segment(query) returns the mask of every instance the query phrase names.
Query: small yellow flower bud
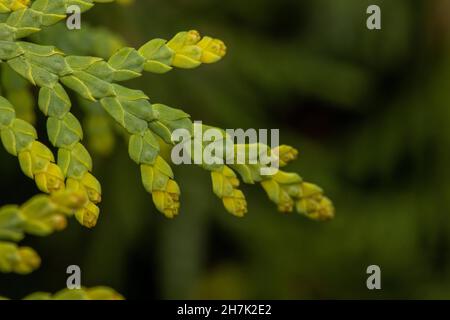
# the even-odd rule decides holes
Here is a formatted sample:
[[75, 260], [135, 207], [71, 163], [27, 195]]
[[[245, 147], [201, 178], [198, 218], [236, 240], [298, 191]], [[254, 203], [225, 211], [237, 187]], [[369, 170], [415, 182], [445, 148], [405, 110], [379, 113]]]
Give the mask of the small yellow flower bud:
[[328, 198], [323, 195], [323, 190], [319, 187], [311, 183], [305, 183], [307, 182], [301, 184], [301, 197], [296, 206], [298, 212], [303, 214], [311, 219], [316, 220], [323, 221], [333, 219], [335, 210], [332, 202]]
[[290, 146], [286, 145], [282, 145], [278, 147], [273, 149], [273, 152], [278, 156], [279, 160], [279, 166], [282, 167], [286, 166], [288, 163], [292, 161], [297, 159], [298, 155], [298, 151], [294, 148]]
[[38, 268], [41, 264], [41, 260], [37, 253], [31, 248], [27, 247], [22, 247], [17, 250], [18, 259], [13, 268], [13, 272], [20, 274], [26, 274], [30, 273]]
[[39, 189], [47, 193], [51, 193], [60, 190], [64, 188], [64, 177], [61, 170], [58, 165], [53, 163], [49, 163], [44, 170], [36, 173], [35, 178], [36, 183]]
[[226, 55], [227, 49], [223, 41], [209, 37], [205, 37], [196, 45], [202, 49], [202, 53], [201, 62], [209, 64], [214, 63], [222, 59]]
[[285, 213], [289, 213], [293, 211], [294, 207], [294, 201], [284, 189], [280, 189], [279, 199], [278, 204], [278, 210], [281, 212]]
[[[205, 37], [202, 39], [199, 33], [194, 30], [186, 32], [181, 32], [174, 36], [166, 45], [172, 56], [170, 65], [175, 67], [189, 69], [195, 68], [204, 63], [215, 63], [225, 56], [227, 49], [224, 43], [220, 40], [209, 37]], [[156, 46], [156, 42], [152, 42], [152, 45], [148, 44], [139, 50], [144, 56], [148, 57], [153, 50], [152, 49]], [[155, 65], [152, 64], [148, 66], [148, 70], [159, 72]], [[165, 72], [169, 70], [163, 70], [160, 72]]]
[[65, 216], [64, 215], [56, 214], [58, 215], [53, 215], [50, 219], [50, 223], [55, 231], [60, 231], [64, 230], [67, 226], [67, 220]]
[[247, 212], [247, 203], [244, 195], [241, 190], [235, 189], [234, 189], [232, 194], [233, 195], [228, 197], [228, 196], [223, 198], [223, 203], [227, 211], [237, 217], [243, 217]]
[[98, 220], [99, 214], [99, 209], [94, 203], [90, 202], [88, 202], [83, 208], [78, 210], [75, 212], [75, 216], [79, 223], [88, 228], [92, 228], [96, 226]]
[[297, 211], [303, 214], [311, 219], [321, 221], [325, 221], [330, 220], [334, 218], [335, 212], [334, 207], [332, 203], [328, 198], [322, 196], [317, 198], [309, 198], [301, 199], [297, 204]]
[[153, 191], [152, 194], [153, 201], [158, 210], [164, 214], [168, 218], [173, 218], [178, 214], [180, 205], [179, 198], [180, 194], [180, 190], [178, 184], [173, 180], [168, 180], [165, 191], [157, 190]]
[[199, 42], [201, 38], [200, 33], [196, 30], [191, 30], [187, 32], [185, 41], [184, 46], [188, 46], [197, 44]]
[[101, 186], [99, 182], [91, 173], [87, 172], [83, 177], [81, 180], [81, 182], [85, 188], [87, 192], [89, 198], [93, 203], [97, 203], [101, 202]]
[[240, 184], [240, 182], [235, 173], [231, 168], [227, 166], [223, 166], [220, 170], [211, 172], [212, 181], [213, 185], [213, 191], [222, 201], [226, 210], [230, 213], [238, 217], [243, 217], [247, 211], [247, 203], [244, 195], [241, 190], [237, 189]]
[[184, 32], [180, 32], [173, 37], [167, 44], [167, 46], [171, 49], [176, 52], [180, 52], [181, 51], [186, 47], [195, 45], [199, 42], [201, 38], [199, 33], [195, 30], [190, 30], [192, 31]]
[[198, 67], [201, 64], [202, 50], [197, 44], [201, 38], [200, 34], [196, 30], [192, 30], [188, 32], [181, 32], [177, 34], [174, 38], [167, 43], [167, 47], [174, 51], [174, 55], [171, 65], [179, 68], [190, 69]]

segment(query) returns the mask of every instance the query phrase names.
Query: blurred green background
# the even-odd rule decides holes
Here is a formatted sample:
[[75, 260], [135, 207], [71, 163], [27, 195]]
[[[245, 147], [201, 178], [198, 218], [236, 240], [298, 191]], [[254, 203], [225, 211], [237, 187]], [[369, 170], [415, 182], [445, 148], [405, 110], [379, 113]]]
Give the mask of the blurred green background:
[[[175, 167], [176, 175], [182, 189], [182, 207], [180, 216], [171, 222], [157, 212], [140, 182], [139, 171], [128, 157], [124, 139], [118, 137], [112, 155], [94, 157], [94, 173], [103, 183], [103, 199], [98, 226], [92, 230], [85, 230], [73, 220], [66, 231], [47, 238], [27, 237], [26, 243], [36, 248], [43, 260], [41, 268], [30, 276], [0, 275], [0, 294], [18, 298], [34, 291], [57, 291], [65, 286], [67, 265], [81, 265], [83, 286], [109, 285], [130, 299], [162, 298], [167, 299], [206, 298], [235, 299], [450, 298], [450, 137], [450, 0], [312, 0], [308, 1], [236, 0], [137, 0], [132, 6], [100, 5], [82, 17], [92, 25], [107, 27], [130, 45], [138, 47], [151, 38], [169, 38], [179, 31], [193, 29], [224, 39], [229, 49], [227, 57], [220, 63], [190, 71], [177, 70], [162, 76], [148, 74], [128, 85], [144, 90], [153, 101], [184, 109], [194, 119], [225, 128], [281, 128], [281, 141], [299, 148], [300, 158], [288, 168], [322, 186], [335, 204], [338, 216], [330, 223], [312, 222], [300, 216], [279, 214], [259, 187], [245, 186], [250, 211], [243, 220], [228, 215], [212, 192], [208, 173], [194, 166]], [[0, 204], [22, 202], [37, 193], [33, 183], [22, 175], [16, 159], [1, 151], [0, 156]], [[366, 27], [366, 7], [376, 3], [382, 8], [382, 31], [369, 31]], [[366, 287], [366, 267], [373, 264], [381, 266], [382, 290], [369, 291]], [[38, 114], [40, 136], [45, 137], [44, 119]]]

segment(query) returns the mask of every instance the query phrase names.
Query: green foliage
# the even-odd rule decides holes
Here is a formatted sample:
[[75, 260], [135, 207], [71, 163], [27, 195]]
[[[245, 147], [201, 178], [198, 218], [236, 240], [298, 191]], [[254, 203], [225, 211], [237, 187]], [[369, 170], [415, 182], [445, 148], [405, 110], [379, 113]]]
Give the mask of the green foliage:
[[[97, 43], [96, 39], [102, 38], [97, 46], [85, 48], [83, 55], [70, 55], [52, 45], [38, 44], [49, 39], [39, 33], [46, 27], [52, 27], [66, 17], [67, 8], [73, 4], [79, 5], [84, 13], [96, 3], [104, 3], [110, 0], [35, 0], [0, 0], [0, 61], [4, 63], [2, 85], [6, 97], [0, 97], [0, 126], [2, 143], [7, 151], [18, 158], [22, 171], [35, 181], [40, 190], [51, 195], [34, 198], [21, 207], [6, 207], [0, 211], [0, 235], [11, 241], [22, 240], [24, 232], [43, 236], [65, 227], [65, 216], [73, 214], [82, 225], [91, 228], [97, 224], [102, 193], [100, 182], [92, 175], [93, 163], [90, 153], [81, 142], [84, 137], [82, 125], [71, 111], [73, 102], [65, 87], [78, 94], [79, 103], [88, 114], [87, 121], [92, 144], [107, 154], [114, 140], [107, 114], [115, 121], [128, 138], [128, 152], [130, 157], [140, 168], [142, 182], [146, 191], [151, 193], [155, 207], [168, 218], [178, 215], [180, 206], [180, 189], [169, 164], [162, 155], [162, 151], [173, 146], [172, 132], [177, 129], [195, 130], [188, 113], [162, 104], [152, 104], [144, 92], [127, 88], [117, 83], [140, 77], [144, 71], [159, 74], [167, 73], [175, 68], [190, 69], [217, 62], [226, 55], [226, 45], [220, 40], [202, 36], [196, 31], [179, 32], [171, 40], [153, 39], [138, 49], [123, 46], [121, 41], [107, 32], [92, 28], [65, 42], [70, 48], [74, 41], [89, 41]], [[305, 182], [299, 175], [280, 171], [276, 176], [268, 177], [259, 174], [261, 163], [253, 165], [202, 166], [211, 173], [214, 193], [223, 201], [225, 209], [239, 218], [247, 212], [247, 201], [239, 186], [238, 174], [248, 184], [260, 183], [270, 198], [283, 213], [295, 210], [315, 220], [325, 220], [334, 216], [334, 207], [319, 187]], [[28, 273], [38, 267], [40, 260], [31, 248], [20, 248], [9, 242], [2, 242], [0, 248], [1, 270], [7, 272]], [[32, 124], [35, 120], [28, 85], [11, 72], [13, 71], [39, 89], [38, 106], [47, 119], [47, 132], [49, 141], [57, 150], [57, 161], [50, 149], [37, 140], [37, 133]], [[283, 166], [296, 158], [297, 152], [291, 146], [269, 151], [278, 154]], [[109, 294], [81, 290], [77, 293], [59, 293], [53, 298], [88, 298], [105, 296]], [[103, 139], [110, 139], [108, 146], [103, 147]], [[101, 136], [100, 142], [95, 142], [97, 131]], [[70, 33], [60, 28], [58, 32]], [[96, 120], [102, 124], [97, 129]]]
[[[129, 89], [115, 83], [139, 77], [143, 70], [159, 73], [167, 72], [174, 67], [191, 69], [198, 67], [202, 63], [215, 63], [226, 54], [226, 48], [222, 41], [206, 37], [202, 39], [196, 31], [180, 32], [170, 41], [159, 39], [152, 40], [137, 50], [128, 47], [120, 49], [106, 61], [100, 58], [80, 56], [66, 56], [54, 47], [9, 40], [23, 37], [20, 32], [12, 37], [7, 35], [3, 37], [0, 59], [6, 61], [11, 68], [35, 85], [41, 88], [39, 95], [39, 108], [48, 117], [47, 128], [49, 138], [53, 145], [58, 148], [58, 164], [70, 185], [77, 183], [72, 180], [78, 181], [89, 180], [84, 178], [92, 169], [92, 161], [90, 155], [80, 142], [83, 137], [81, 125], [70, 112], [71, 102], [62, 84], [76, 92], [85, 99], [100, 103], [105, 110], [131, 135], [129, 151], [131, 157], [141, 168], [146, 189], [153, 194], [153, 199], [158, 209], [169, 217], [177, 215], [179, 206], [179, 189], [173, 178], [173, 174], [167, 163], [158, 154], [160, 150], [155, 134], [168, 144], [172, 144], [171, 135], [173, 130], [183, 128], [191, 130], [192, 124], [187, 113], [159, 104], [151, 105], [149, 99], [143, 92]], [[38, 12], [43, 16], [58, 13], [53, 9], [42, 5], [38, 0], [28, 9], [24, 9], [24, 16], [29, 11]], [[101, 191], [98, 184], [94, 179], [92, 184], [84, 187], [95, 190], [95, 200], [91, 196], [88, 206], [95, 207]], [[79, 213], [77, 217], [81, 224], [91, 227], [95, 225], [95, 214], [88, 214], [88, 218]], [[292, 196], [285, 192], [281, 195], [272, 195], [272, 200], [279, 204], [287, 201], [293, 203]], [[240, 202], [243, 198], [243, 194], [231, 192], [226, 197]], [[20, 27], [29, 28], [27, 20], [20, 22]], [[284, 211], [292, 211], [292, 206], [281, 206]], [[226, 208], [233, 213], [233, 205], [227, 204]], [[50, 25], [57, 21], [52, 21], [45, 24], [38, 21], [39, 25]], [[296, 183], [303, 182], [298, 176]], [[329, 205], [327, 211], [333, 211]], [[263, 179], [259, 176], [257, 182]], [[297, 195], [302, 196], [299, 190]], [[67, 5], [66, 1], [61, 2]]]

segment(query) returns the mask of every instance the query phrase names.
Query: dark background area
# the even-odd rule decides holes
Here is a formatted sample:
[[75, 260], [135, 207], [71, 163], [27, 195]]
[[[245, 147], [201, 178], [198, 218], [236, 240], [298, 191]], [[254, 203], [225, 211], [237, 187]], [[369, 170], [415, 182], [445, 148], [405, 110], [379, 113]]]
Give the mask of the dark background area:
[[[282, 142], [298, 147], [301, 156], [289, 169], [322, 186], [334, 202], [337, 212], [336, 220], [326, 223], [312, 222], [298, 215], [280, 215], [259, 187], [247, 185], [243, 189], [248, 198], [249, 212], [243, 220], [227, 214], [212, 192], [209, 174], [194, 166], [175, 167], [175, 173], [182, 190], [182, 206], [180, 216], [171, 222], [156, 211], [149, 196], [141, 185], [138, 167], [128, 158], [125, 140], [118, 135], [110, 155], [94, 155], [94, 173], [103, 184], [103, 199], [98, 226], [92, 230], [85, 230], [73, 220], [64, 232], [45, 238], [27, 237], [24, 243], [35, 247], [44, 261], [41, 268], [29, 276], [0, 275], [0, 294], [18, 298], [35, 291], [57, 291], [65, 286], [67, 265], [80, 264], [84, 286], [105, 285], [113, 287], [129, 299], [158, 298], [282, 299], [351, 298], [450, 298], [450, 169], [450, 2], [446, 0], [410, 1], [321, 0], [297, 1], [138, 0], [131, 6], [99, 5], [82, 18], [91, 25], [107, 27], [131, 46], [138, 47], [151, 38], [171, 38], [177, 31], [193, 29], [223, 39], [228, 47], [228, 55], [219, 63], [190, 71], [176, 70], [164, 76], [147, 74], [126, 84], [145, 91], [153, 101], [181, 108], [192, 115], [192, 119], [225, 128], [280, 128]], [[0, 151], [0, 204], [20, 203], [37, 193], [33, 182], [24, 177], [15, 158]], [[366, 27], [366, 7], [377, 3], [382, 9], [382, 31], [369, 31]], [[366, 287], [366, 267], [373, 264], [381, 266], [382, 290], [369, 291]], [[39, 136], [45, 138], [44, 118], [38, 113]]]

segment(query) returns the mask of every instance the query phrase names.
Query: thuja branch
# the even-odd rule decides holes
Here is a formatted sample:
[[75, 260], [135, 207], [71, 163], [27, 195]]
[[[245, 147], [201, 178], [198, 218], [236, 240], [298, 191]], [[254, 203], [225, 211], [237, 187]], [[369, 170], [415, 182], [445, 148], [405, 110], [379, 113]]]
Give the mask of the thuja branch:
[[[161, 39], [153, 39], [138, 50], [131, 48], [122, 48], [109, 60], [108, 65], [116, 64], [115, 70], [120, 69], [121, 76], [112, 76], [113, 68], [109, 71], [109, 78], [113, 81], [118, 81], [140, 76], [144, 70], [157, 73], [163, 73], [169, 71], [174, 67], [189, 68], [195, 68], [202, 63], [210, 63], [218, 61], [226, 52], [226, 47], [222, 41], [208, 37], [201, 38], [197, 31], [179, 32], [173, 39], [168, 41]], [[264, 177], [259, 174], [260, 165], [232, 165], [232, 168], [238, 172], [246, 183], [261, 183], [268, 194], [269, 198], [277, 204], [280, 211], [289, 212], [295, 208], [299, 212], [315, 219], [327, 219], [333, 216], [333, 207], [328, 198], [324, 197], [321, 189], [315, 185], [304, 182], [302, 178], [296, 174], [280, 173], [273, 177]], [[233, 171], [227, 166], [212, 167], [202, 166], [212, 172], [213, 189], [215, 194], [222, 199], [225, 207], [232, 214], [241, 216], [246, 212], [247, 208], [244, 194], [238, 189], [239, 181]], [[283, 146], [277, 150], [280, 154], [280, 166], [284, 166], [290, 161], [296, 158], [297, 152], [293, 147]], [[99, 115], [94, 119], [104, 121], [103, 115]], [[170, 139], [166, 133], [166, 141]], [[107, 125], [105, 132], [109, 133]], [[95, 63], [105, 63], [101, 61]]]
[[[192, 126], [188, 115], [181, 111], [162, 105], [151, 105], [144, 93], [114, 84], [114, 82], [126, 80], [140, 76], [142, 71], [147, 65], [154, 66], [156, 62], [154, 53], [160, 51], [165, 45], [159, 40], [152, 40], [140, 49], [126, 48], [120, 50], [107, 61], [92, 57], [66, 56], [52, 47], [45, 47], [23, 42], [4, 42], [6, 46], [11, 46], [0, 57], [8, 62], [12, 68], [35, 84], [41, 86], [40, 107], [48, 115], [51, 106], [56, 118], [65, 118], [64, 125], [55, 130], [48, 126], [50, 137], [57, 147], [56, 138], [52, 139], [52, 131], [65, 135], [69, 142], [58, 147], [80, 146], [81, 128], [74, 117], [67, 118], [70, 101], [59, 82], [71, 88], [85, 98], [94, 101], [100, 101], [107, 112], [131, 134], [129, 151], [131, 158], [140, 165], [144, 185], [153, 195], [153, 199], [158, 209], [171, 218], [178, 213], [178, 204], [179, 187], [172, 179], [173, 174], [168, 164], [158, 156], [159, 147], [154, 135], [160, 136], [165, 142], [170, 144], [173, 130], [183, 128], [191, 130]], [[294, 174], [286, 175], [281, 173], [271, 179], [259, 177], [249, 180], [247, 167], [234, 166], [247, 183], [261, 182], [270, 198], [277, 203], [281, 211], [291, 211], [295, 204], [299, 212], [306, 212], [308, 216], [319, 218], [332, 215], [332, 205], [319, 188], [308, 190], [300, 177]], [[202, 62], [216, 62], [225, 52], [223, 42], [206, 37], [206, 43], [214, 43], [218, 45], [204, 45], [196, 31], [178, 33], [162, 51], [171, 53], [170, 64], [183, 67], [196, 67]], [[238, 182], [227, 168], [213, 169], [215, 193], [224, 200], [225, 207], [232, 213], [240, 216], [246, 211], [245, 199], [240, 191], [236, 189]], [[218, 176], [230, 178], [225, 189], [230, 191], [224, 194], [218, 186]], [[64, 172], [80, 177], [86, 171], [91, 169], [85, 165], [85, 170], [80, 173], [64, 170]], [[71, 159], [61, 162], [63, 168], [69, 168]], [[88, 155], [81, 147], [78, 153]], [[155, 171], [160, 178], [155, 180]], [[305, 205], [305, 198], [310, 200]], [[75, 164], [75, 168], [82, 167]]]
[[[334, 208], [332, 202], [325, 196], [321, 188], [311, 183], [305, 182], [298, 174], [277, 170], [271, 175], [262, 174], [268, 165], [267, 161], [278, 164], [278, 167], [284, 167], [297, 158], [298, 152], [295, 148], [285, 145], [278, 146], [271, 149], [263, 143], [251, 144], [234, 144], [234, 138], [221, 129], [194, 123], [194, 137], [206, 130], [214, 130], [214, 138], [209, 141], [203, 141], [199, 144], [191, 134], [186, 135], [190, 138], [181, 140], [175, 152], [187, 152], [189, 157], [195, 160], [195, 149], [199, 150], [203, 158], [205, 153], [205, 148], [209, 148], [212, 143], [215, 147], [215, 158], [218, 151], [221, 156], [218, 163], [208, 164], [203, 163], [202, 167], [211, 171], [214, 193], [223, 200], [226, 209], [231, 213], [237, 216], [242, 216], [246, 211], [246, 202], [243, 193], [238, 189], [239, 181], [231, 168], [238, 172], [246, 184], [261, 184], [268, 196], [277, 206], [279, 211], [287, 213], [295, 211], [314, 220], [327, 220], [334, 217]], [[247, 158], [243, 162], [238, 158], [243, 155]], [[228, 167], [225, 163], [229, 163]]]
[[[73, 152], [59, 153], [58, 162], [66, 175], [81, 178], [84, 173], [90, 169], [90, 158], [84, 148], [78, 142], [81, 138], [81, 128], [75, 118], [68, 113], [71, 103], [59, 81], [71, 88], [85, 98], [94, 101], [99, 100], [107, 111], [132, 135], [130, 139], [130, 157], [140, 165], [144, 186], [152, 195], [157, 208], [167, 216], [172, 217], [178, 213], [179, 203], [178, 199], [179, 189], [173, 178], [173, 174], [168, 164], [159, 155], [159, 146], [152, 132], [156, 133], [167, 142], [171, 143], [171, 131], [176, 128], [191, 127], [189, 116], [183, 112], [163, 105], [151, 105], [146, 95], [139, 91], [129, 89], [112, 83], [114, 81], [130, 79], [139, 75], [138, 70], [143, 67], [144, 58], [135, 50], [121, 50], [107, 62], [99, 58], [70, 56], [66, 57], [54, 48], [22, 42], [1, 41], [0, 59], [7, 61], [12, 68], [32, 83], [41, 87], [39, 106], [49, 117], [48, 128], [50, 139], [57, 147], [71, 149]], [[193, 33], [182, 33], [189, 40]], [[51, 118], [57, 118], [56, 125], [52, 125]], [[86, 224], [84, 217], [80, 217], [81, 222]]]
[[[4, 146], [8, 152], [18, 157], [22, 170], [26, 175], [35, 180], [38, 187], [43, 192], [50, 193], [64, 188], [64, 182], [65, 176], [60, 167], [54, 163], [54, 157], [52, 152], [44, 145], [36, 140], [37, 136], [36, 132], [32, 125], [22, 120], [16, 118], [14, 108], [5, 98], [0, 97], [0, 125], [1, 139]], [[77, 219], [89, 226], [95, 225], [99, 210], [92, 202], [100, 200], [100, 185], [96, 179], [88, 172], [81, 169], [82, 175], [78, 177], [73, 174], [68, 175], [67, 184], [67, 188], [74, 191], [79, 190], [85, 193], [88, 197], [84, 207], [79, 209], [76, 214]], [[59, 158], [67, 161], [67, 154], [71, 155], [70, 149], [60, 149]], [[80, 146], [77, 150], [82, 150], [77, 157], [83, 159], [83, 150]], [[51, 117], [49, 128], [51, 128], [53, 119]], [[70, 146], [78, 147], [76, 143]], [[84, 168], [81, 164], [79, 167]]]
[[[33, 249], [16, 245], [27, 233], [40, 236], [48, 235], [65, 227], [67, 217], [75, 215], [79, 222], [88, 227], [93, 227], [97, 222], [101, 192], [100, 182], [92, 175], [92, 158], [82, 144], [83, 132], [80, 122], [70, 111], [72, 104], [65, 88], [73, 89], [83, 100], [83, 106], [102, 109], [129, 134], [129, 157], [140, 166], [142, 182], [146, 190], [150, 193], [158, 210], [171, 219], [178, 214], [180, 190], [170, 166], [161, 155], [161, 146], [174, 146], [173, 133], [179, 129], [188, 131], [190, 143], [195, 126], [186, 112], [160, 104], [151, 104], [147, 95], [141, 91], [127, 88], [117, 83], [141, 76], [144, 71], [162, 74], [176, 68], [190, 69], [219, 61], [226, 53], [226, 46], [221, 40], [200, 36], [197, 31], [180, 32], [169, 40], [153, 39], [138, 49], [126, 47], [120, 49], [107, 60], [93, 56], [68, 56], [54, 47], [18, 41], [66, 18], [68, 8], [76, 4], [83, 13], [96, 3], [105, 3], [113, 0], [0, 0], [0, 61], [5, 62], [18, 74], [39, 88], [38, 108], [47, 116], [47, 131], [51, 144], [58, 149], [57, 164], [52, 152], [37, 140], [37, 133], [30, 121], [18, 120], [18, 112], [10, 101], [0, 95], [0, 129], [2, 144], [8, 152], [18, 158], [22, 171], [36, 182], [37, 188], [48, 194], [34, 197], [22, 206], [7, 206], [0, 209], [0, 272], [29, 273], [39, 266], [40, 258]], [[259, 160], [243, 164], [235, 161], [227, 162], [229, 155], [223, 155], [223, 162], [211, 165], [201, 164], [203, 168], [211, 172], [213, 191], [222, 201], [227, 211], [239, 217], [247, 213], [247, 203], [237, 175], [247, 184], [260, 184], [281, 212], [297, 211], [315, 220], [324, 220], [334, 217], [334, 206], [318, 186], [304, 181], [298, 174], [279, 170], [274, 175], [262, 175], [263, 163]], [[98, 287], [92, 289], [64, 290], [55, 294], [39, 293], [30, 295], [25, 299], [121, 299], [120, 295], [108, 288]], [[294, 148], [284, 145], [271, 149], [261, 143], [260, 147], [267, 151], [266, 156], [274, 157], [282, 168], [297, 158], [297, 152]], [[13, 91], [24, 92], [26, 85], [6, 87], [6, 95]], [[251, 148], [255, 145], [236, 144], [232, 142], [231, 150]], [[218, 141], [228, 140], [226, 133], [220, 130]], [[202, 141], [200, 148], [202, 153], [206, 147]], [[107, 121], [102, 114], [97, 120]], [[13, 77], [6, 77], [6, 82], [11, 82]], [[106, 126], [102, 132], [110, 130]]]

